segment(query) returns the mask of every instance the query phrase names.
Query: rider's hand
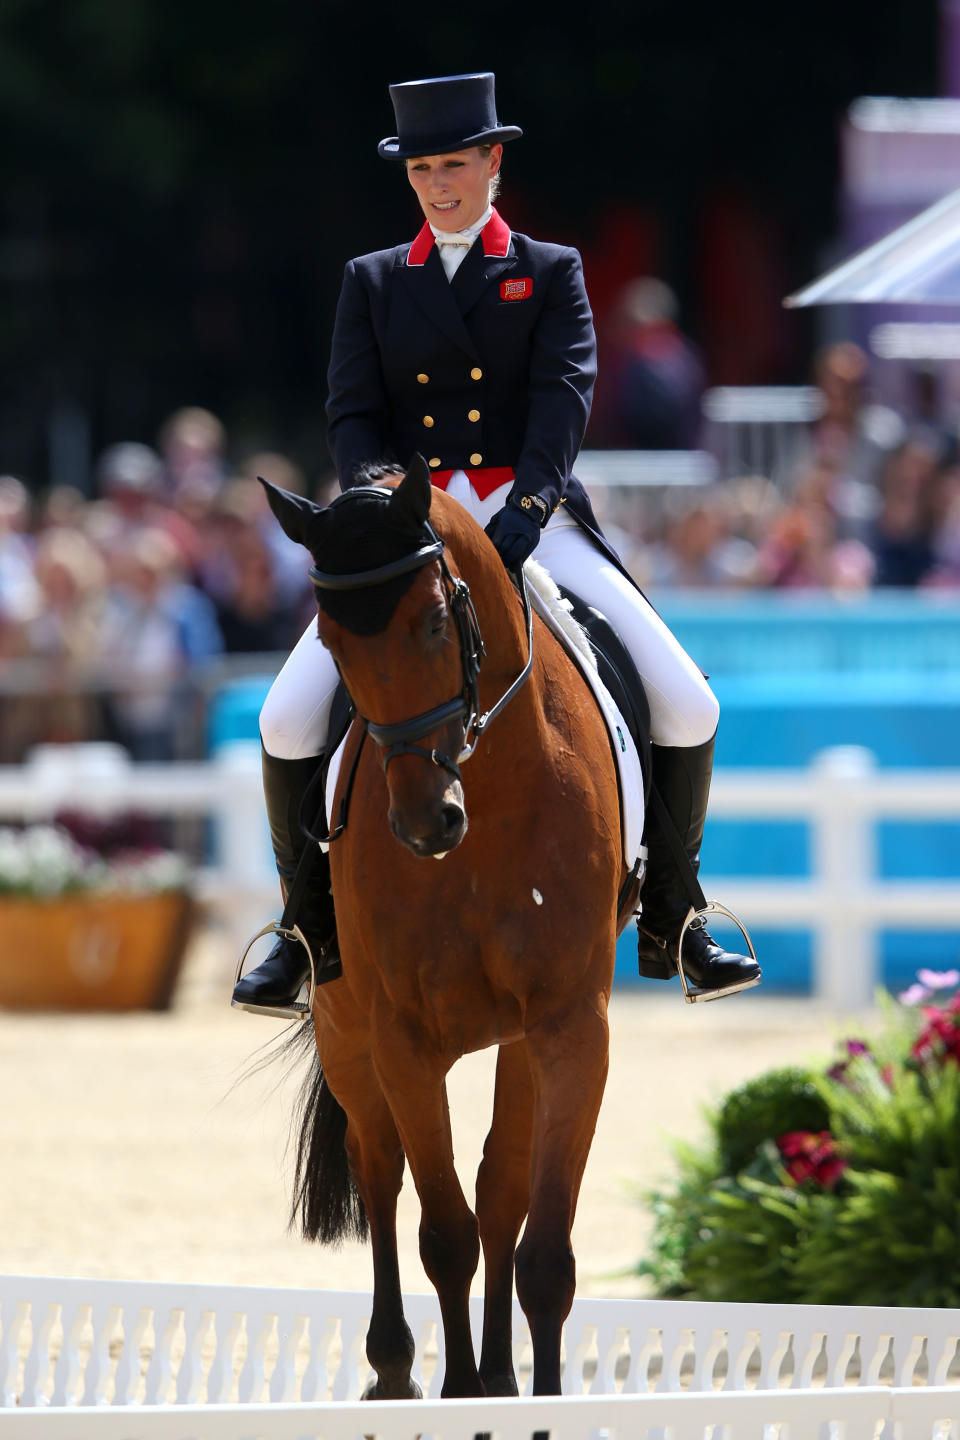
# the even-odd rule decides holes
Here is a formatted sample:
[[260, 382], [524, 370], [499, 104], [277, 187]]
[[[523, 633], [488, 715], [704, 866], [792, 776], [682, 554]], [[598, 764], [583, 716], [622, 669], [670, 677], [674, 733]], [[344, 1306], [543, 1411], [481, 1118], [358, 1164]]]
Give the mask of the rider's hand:
[[494, 515], [486, 528], [486, 533], [496, 548], [507, 570], [519, 570], [533, 552], [539, 541], [541, 532], [540, 513], [535, 509], [524, 509], [519, 501], [510, 497], [504, 507]]

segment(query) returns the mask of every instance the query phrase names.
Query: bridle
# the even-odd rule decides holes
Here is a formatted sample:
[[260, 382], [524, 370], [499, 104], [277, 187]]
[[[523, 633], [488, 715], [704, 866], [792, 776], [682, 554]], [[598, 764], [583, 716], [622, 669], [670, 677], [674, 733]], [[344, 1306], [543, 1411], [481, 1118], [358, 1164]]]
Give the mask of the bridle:
[[[442, 768], [461, 781], [460, 764], [472, 756], [484, 731], [521, 689], [531, 673], [533, 660], [533, 618], [524, 575], [520, 571], [519, 584], [527, 631], [527, 660], [521, 672], [491, 709], [480, 714], [478, 687], [479, 672], [486, 652], [469, 587], [463, 579], [452, 575], [445, 557], [445, 544], [427, 520], [424, 525], [426, 542], [408, 554], [379, 567], [349, 574], [332, 574], [311, 566], [309, 575], [316, 591], [346, 591], [372, 588], [438, 561], [448, 606], [456, 627], [460, 649], [463, 686], [458, 696], [406, 720], [382, 725], [359, 715], [362, 724], [379, 748], [381, 765], [385, 772], [391, 760], [401, 755], [417, 755]], [[412, 743], [456, 718], [464, 718], [462, 746], [455, 759], [438, 750]], [[335, 498], [330, 508], [358, 495], [372, 495], [389, 501], [392, 491], [376, 486], [357, 486]]]

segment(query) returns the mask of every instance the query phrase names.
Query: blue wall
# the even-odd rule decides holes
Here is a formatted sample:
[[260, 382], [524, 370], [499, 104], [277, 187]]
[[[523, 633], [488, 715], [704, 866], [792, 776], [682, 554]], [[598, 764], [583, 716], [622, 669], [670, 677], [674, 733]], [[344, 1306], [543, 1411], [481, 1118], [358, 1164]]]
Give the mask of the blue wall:
[[[851, 600], [774, 594], [657, 596], [658, 609], [692, 656], [707, 671], [722, 708], [716, 755], [717, 767], [805, 767], [820, 750], [842, 743], [867, 746], [886, 769], [960, 766], [960, 600], [889, 591]], [[710, 875], [801, 877], [810, 873], [808, 828], [806, 824], [710, 820], [705, 834], [702, 874], [705, 891], [711, 896]], [[886, 878], [960, 878], [960, 823], [890, 821], [878, 826], [878, 867]], [[960, 957], [960, 932], [884, 932], [881, 949], [882, 979], [893, 990], [910, 983], [919, 965], [950, 968]], [[806, 991], [810, 984], [811, 945], [809, 932], [760, 930], [753, 934], [768, 989]], [[623, 935], [618, 948], [617, 981], [629, 984], [633, 971], [632, 937]]]

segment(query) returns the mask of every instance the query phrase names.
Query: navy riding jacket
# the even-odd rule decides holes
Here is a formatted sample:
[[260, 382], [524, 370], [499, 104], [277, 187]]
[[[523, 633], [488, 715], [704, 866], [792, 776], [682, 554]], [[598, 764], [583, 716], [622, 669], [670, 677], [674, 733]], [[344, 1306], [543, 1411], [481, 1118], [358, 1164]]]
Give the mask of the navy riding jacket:
[[586, 491], [572, 473], [588, 419], [596, 370], [596, 341], [578, 252], [513, 233], [495, 210], [449, 282], [428, 224], [411, 243], [352, 259], [346, 266], [335, 322], [328, 379], [328, 438], [342, 488], [354, 484], [359, 464], [389, 457], [406, 467], [414, 453], [421, 452], [440, 481], [458, 468], [468, 472], [481, 497], [515, 473], [514, 492], [541, 496], [550, 515], [562, 503], [620, 567], [597, 524]]

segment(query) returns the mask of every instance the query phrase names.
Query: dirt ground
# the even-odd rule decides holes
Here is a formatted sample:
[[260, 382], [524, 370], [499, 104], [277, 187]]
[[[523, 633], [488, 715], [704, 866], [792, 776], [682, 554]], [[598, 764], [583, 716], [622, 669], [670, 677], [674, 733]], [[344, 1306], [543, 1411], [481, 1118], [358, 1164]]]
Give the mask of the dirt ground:
[[[192, 944], [172, 1011], [116, 1017], [0, 1012], [0, 1135], [4, 1181], [0, 1195], [0, 1270], [7, 1273], [113, 1277], [366, 1289], [371, 1281], [369, 1251], [355, 1244], [333, 1252], [307, 1245], [288, 1232], [288, 1118], [297, 1086], [275, 1067], [249, 1074], [259, 1050], [284, 1027], [228, 1008], [234, 960], [221, 933], [206, 927]], [[640, 1192], [671, 1175], [671, 1140], [704, 1135], [703, 1103], [774, 1064], [826, 1058], [849, 1025], [811, 1001], [779, 999], [757, 991], [710, 1005], [685, 1006], [676, 983], [616, 993], [611, 1007], [611, 1065], [607, 1091], [584, 1182], [574, 1234], [580, 1293], [635, 1296], [648, 1293], [643, 1282], [627, 1273], [643, 1253], [650, 1225]], [[494, 1054], [490, 1052], [461, 1061], [449, 1081], [458, 1169], [469, 1199], [490, 1112]], [[399, 1226], [402, 1279], [407, 1291], [429, 1290], [417, 1253], [417, 1199], [408, 1179], [401, 1196]]]

